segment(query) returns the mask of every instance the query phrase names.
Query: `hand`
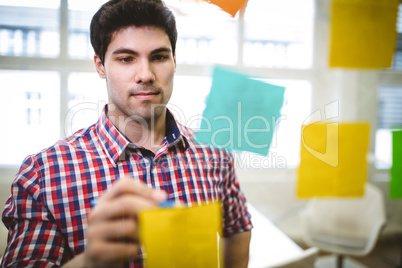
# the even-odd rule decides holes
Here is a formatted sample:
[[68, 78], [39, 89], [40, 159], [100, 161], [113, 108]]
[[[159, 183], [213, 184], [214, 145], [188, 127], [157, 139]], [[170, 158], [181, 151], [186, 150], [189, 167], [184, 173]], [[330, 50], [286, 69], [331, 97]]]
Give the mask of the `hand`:
[[88, 219], [87, 244], [85, 252], [79, 256], [80, 263], [85, 267], [122, 267], [124, 262], [134, 260], [138, 257], [138, 252], [140, 248], [138, 228], [137, 214], [141, 211], [148, 209], [156, 208], [159, 202], [165, 200], [166, 196], [164, 192], [154, 189], [150, 189], [145, 185], [130, 178], [122, 178], [115, 183], [110, 191], [103, 195], [91, 212]]

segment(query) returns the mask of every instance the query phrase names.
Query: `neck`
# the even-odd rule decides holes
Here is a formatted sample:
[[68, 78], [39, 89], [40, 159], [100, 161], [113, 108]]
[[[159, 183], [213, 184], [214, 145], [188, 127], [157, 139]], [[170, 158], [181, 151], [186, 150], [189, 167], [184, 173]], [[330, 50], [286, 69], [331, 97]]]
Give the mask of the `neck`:
[[[158, 149], [161, 143], [166, 135], [166, 111], [159, 116], [144, 122], [146, 122], [146, 124], [134, 120], [129, 117], [125, 116], [117, 116], [112, 112], [108, 113], [108, 118], [119, 131], [125, 135], [131, 142], [143, 147], [155, 153]], [[120, 118], [125, 118], [122, 121]], [[115, 119], [119, 118], [118, 120]]]

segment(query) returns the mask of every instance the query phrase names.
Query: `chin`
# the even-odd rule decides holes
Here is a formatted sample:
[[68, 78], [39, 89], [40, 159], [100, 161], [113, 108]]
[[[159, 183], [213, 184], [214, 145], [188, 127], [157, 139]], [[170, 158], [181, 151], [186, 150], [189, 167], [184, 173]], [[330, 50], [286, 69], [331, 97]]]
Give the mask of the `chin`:
[[162, 106], [155, 109], [146, 109], [136, 110], [130, 113], [129, 112], [130, 116], [129, 117], [133, 120], [140, 122], [140, 123], [145, 122], [150, 122], [151, 120], [155, 120], [161, 116], [165, 110], [166, 108], [166, 106]]

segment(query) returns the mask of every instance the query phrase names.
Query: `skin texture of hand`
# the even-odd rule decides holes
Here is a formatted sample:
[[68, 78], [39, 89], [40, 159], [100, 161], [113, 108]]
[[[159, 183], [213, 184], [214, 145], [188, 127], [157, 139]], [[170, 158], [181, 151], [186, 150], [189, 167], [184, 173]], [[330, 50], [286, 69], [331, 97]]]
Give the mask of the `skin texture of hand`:
[[224, 238], [224, 268], [245, 268], [248, 266], [249, 254], [249, 247], [251, 236], [251, 231], [247, 231], [240, 233], [236, 234], [230, 237]]
[[151, 189], [144, 185], [130, 178], [122, 178], [115, 183], [110, 191], [104, 194], [100, 199], [89, 215], [88, 220], [87, 243], [85, 252], [77, 256], [69, 262], [64, 267], [122, 267], [124, 262], [136, 259], [140, 246], [138, 234], [138, 227], [137, 214], [143, 210], [156, 208], [159, 202], [165, 200], [166, 194], [162, 191]]

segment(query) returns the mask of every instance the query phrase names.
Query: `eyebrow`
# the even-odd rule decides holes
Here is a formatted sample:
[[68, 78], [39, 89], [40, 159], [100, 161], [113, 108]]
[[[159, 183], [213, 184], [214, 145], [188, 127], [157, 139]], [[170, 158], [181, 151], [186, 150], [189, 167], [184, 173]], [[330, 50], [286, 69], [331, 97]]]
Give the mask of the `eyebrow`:
[[[111, 54], [127, 54], [138, 55], [138, 52], [135, 51], [131, 49], [125, 48], [120, 48], [116, 50]], [[151, 50], [151, 54], [155, 54], [163, 52], [167, 52], [171, 53], [171, 49], [167, 47], [161, 47], [156, 49], [152, 51]]]

